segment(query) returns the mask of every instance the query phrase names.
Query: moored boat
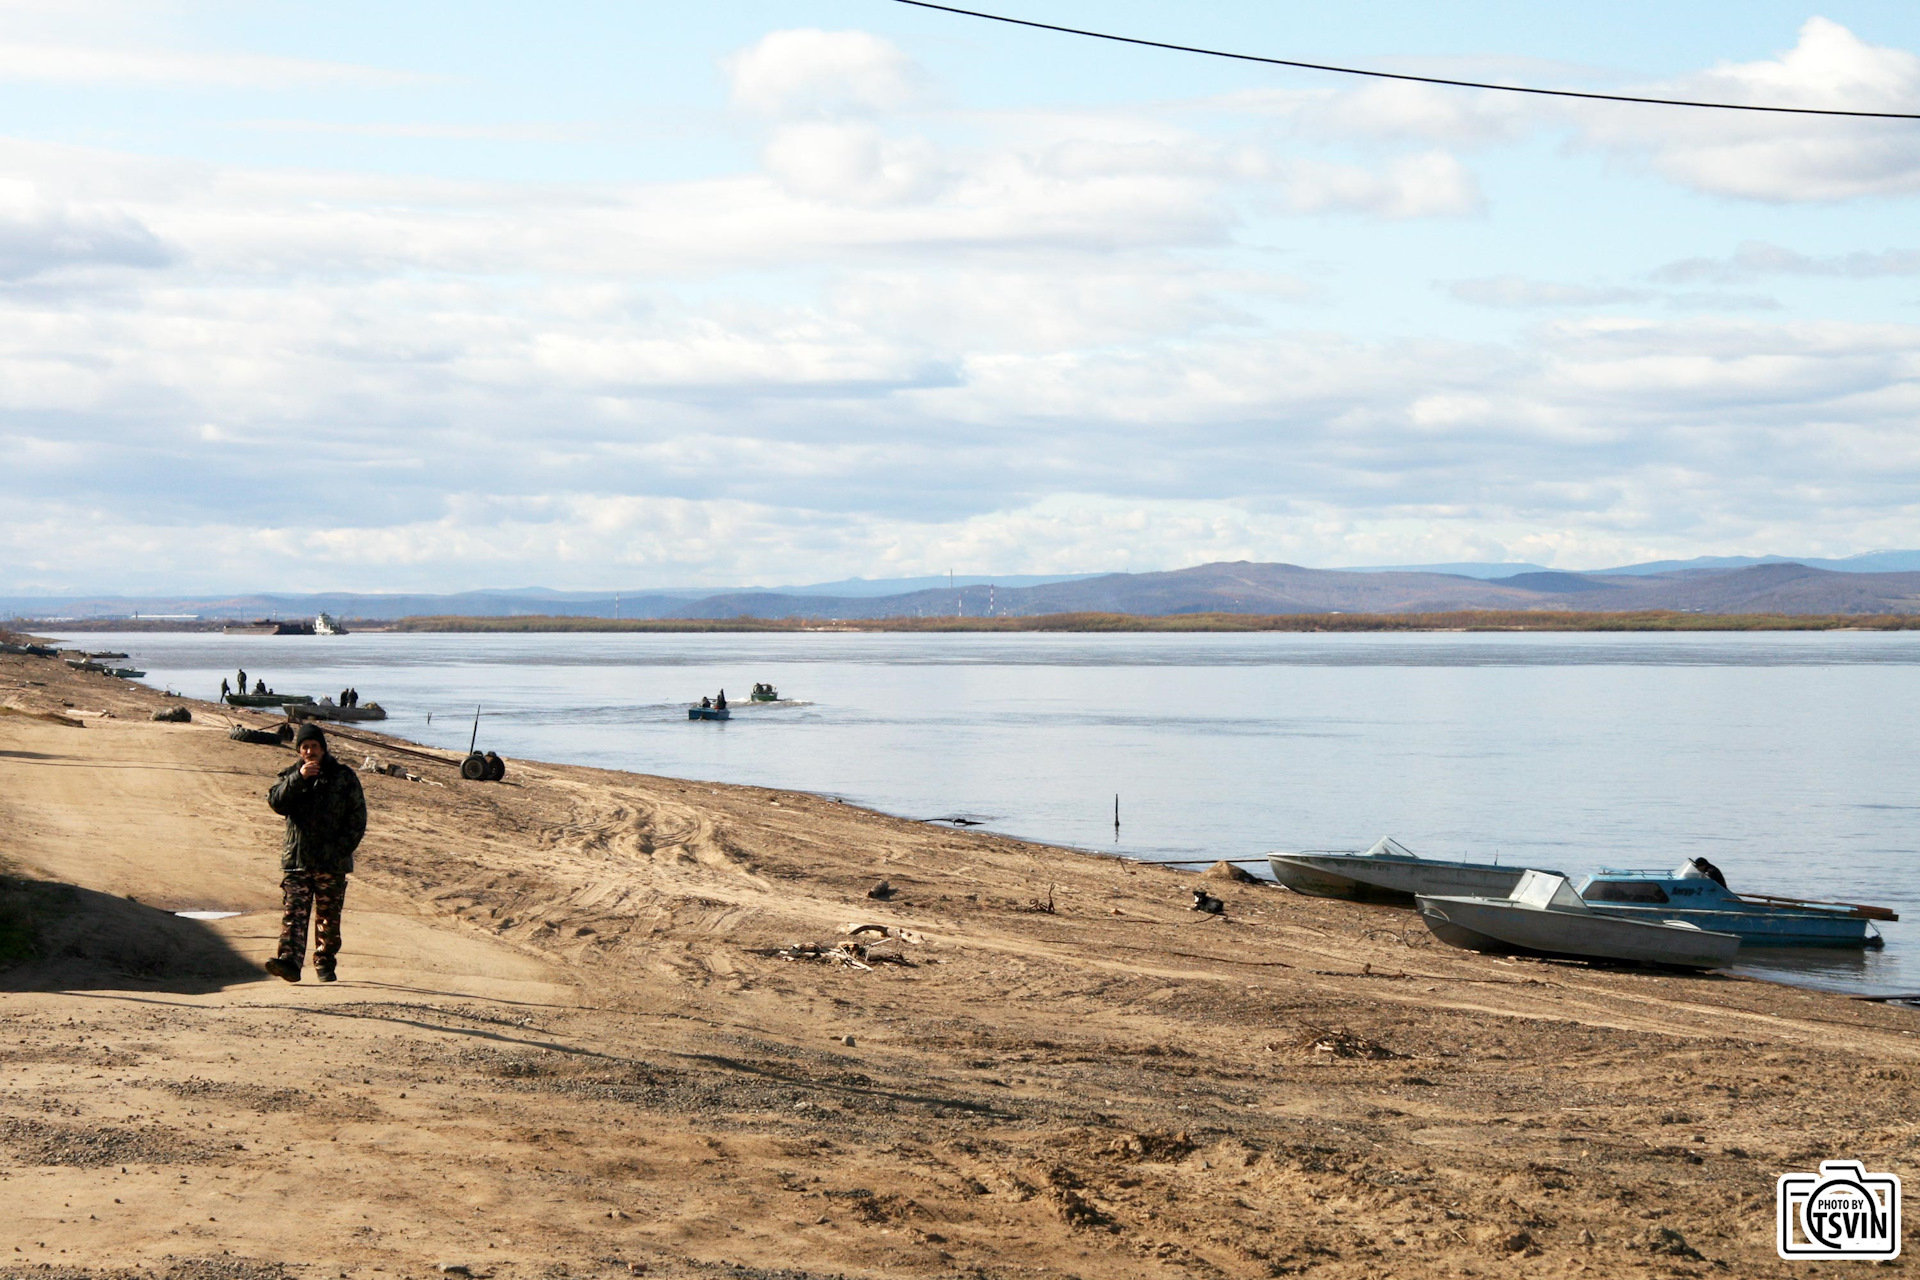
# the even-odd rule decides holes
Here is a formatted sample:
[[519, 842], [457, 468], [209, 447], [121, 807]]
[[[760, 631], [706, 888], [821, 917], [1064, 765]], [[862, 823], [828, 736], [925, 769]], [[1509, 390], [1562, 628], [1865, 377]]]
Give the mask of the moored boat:
[[349, 706], [339, 705], [330, 698], [324, 698], [317, 702], [309, 700], [287, 705], [286, 712], [290, 720], [321, 720], [343, 722], [386, 720], [388, 713], [377, 703]]
[[1731, 964], [1742, 943], [1736, 934], [1703, 929], [1681, 920], [1633, 919], [1597, 912], [1583, 900], [1563, 875], [1529, 869], [1507, 897], [1418, 895], [1418, 910], [1432, 933], [1442, 941], [1459, 948], [1497, 954], [1523, 953], [1558, 958], [1627, 962], [1685, 968], [1716, 968]]
[[1305, 895], [1412, 906], [1418, 894], [1504, 897], [1516, 886], [1527, 868], [1484, 863], [1450, 862], [1420, 857], [1386, 836], [1365, 852], [1308, 851], [1270, 854], [1268, 860], [1277, 881]]
[[295, 694], [280, 694], [276, 693], [248, 694], [230, 692], [223, 697], [225, 702], [231, 706], [254, 708], [276, 707], [291, 704], [313, 702], [311, 695]]
[[1576, 890], [1592, 911], [1628, 919], [1681, 920], [1705, 929], [1737, 934], [1744, 947], [1817, 947], [1880, 948], [1886, 943], [1873, 922], [1899, 920], [1899, 916], [1888, 908], [1732, 892], [1712, 864], [1692, 858], [1673, 871], [1604, 869], [1585, 878]]

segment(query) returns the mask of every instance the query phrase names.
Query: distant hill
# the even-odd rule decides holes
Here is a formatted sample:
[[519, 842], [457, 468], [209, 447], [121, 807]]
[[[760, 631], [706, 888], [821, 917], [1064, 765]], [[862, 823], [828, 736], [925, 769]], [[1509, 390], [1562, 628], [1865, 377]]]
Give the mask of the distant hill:
[[0, 617], [124, 617], [133, 612], [222, 618], [301, 617], [324, 611], [348, 619], [387, 620], [421, 615], [487, 617], [543, 616], [644, 619], [797, 618], [855, 620], [895, 617], [1028, 617], [1065, 613], [1190, 614], [1446, 613], [1467, 610], [1674, 611], [1747, 614], [1827, 615], [1920, 613], [1920, 571], [1839, 571], [1787, 561], [1720, 567], [1693, 564], [1651, 573], [1639, 566], [1603, 573], [1571, 573], [1533, 568], [1501, 577], [1393, 570], [1321, 570], [1286, 564], [1239, 561], [1144, 573], [998, 581], [874, 594], [864, 580], [839, 595], [803, 588], [708, 593], [694, 588], [624, 594], [530, 590], [437, 595], [252, 595], [215, 598], [0, 598]]
[[1920, 612], [1920, 573], [1842, 573], [1792, 564], [1767, 564], [1727, 570], [1687, 570], [1661, 575], [1600, 575], [1537, 571], [1491, 580], [1432, 573], [1317, 570], [1290, 565], [1231, 562], [1160, 573], [1116, 574], [1027, 588], [970, 587], [858, 598], [780, 594], [726, 594], [678, 605], [669, 616], [683, 618], [800, 617], [835, 620], [941, 616], [1029, 616], [1086, 612], [1168, 615], [1203, 613], [1288, 614], [1317, 613], [1433, 613], [1479, 609], [1544, 609], [1612, 612], [1651, 609], [1724, 613], [1855, 614]]

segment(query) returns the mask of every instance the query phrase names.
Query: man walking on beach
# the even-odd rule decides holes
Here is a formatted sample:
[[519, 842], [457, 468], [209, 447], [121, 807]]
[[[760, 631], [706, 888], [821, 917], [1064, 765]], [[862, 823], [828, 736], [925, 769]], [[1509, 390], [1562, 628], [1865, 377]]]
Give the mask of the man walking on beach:
[[364, 794], [355, 772], [330, 755], [320, 726], [306, 722], [297, 731], [293, 742], [301, 760], [283, 771], [266, 796], [271, 809], [287, 818], [282, 855], [284, 913], [278, 954], [264, 964], [268, 972], [289, 982], [300, 981], [307, 940], [309, 912], [313, 923], [315, 976], [324, 983], [336, 980], [336, 958], [341, 945], [341, 917], [348, 876], [354, 869], [354, 853], [364, 834], [367, 820]]

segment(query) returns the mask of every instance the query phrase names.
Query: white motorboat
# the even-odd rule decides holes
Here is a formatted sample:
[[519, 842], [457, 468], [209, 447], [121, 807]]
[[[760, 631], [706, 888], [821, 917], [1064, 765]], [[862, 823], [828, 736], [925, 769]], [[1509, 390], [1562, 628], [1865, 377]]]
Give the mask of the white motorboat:
[[1507, 897], [1418, 895], [1417, 906], [1430, 931], [1443, 942], [1464, 949], [1502, 954], [1519, 952], [1553, 957], [1638, 963], [1688, 968], [1718, 968], [1732, 963], [1741, 943], [1737, 934], [1706, 930], [1681, 920], [1634, 919], [1595, 912], [1562, 875], [1529, 869]]
[[1389, 837], [1384, 837], [1364, 853], [1320, 851], [1269, 854], [1267, 859], [1278, 882], [1305, 895], [1411, 906], [1420, 894], [1504, 897], [1518, 884], [1527, 867], [1422, 858]]

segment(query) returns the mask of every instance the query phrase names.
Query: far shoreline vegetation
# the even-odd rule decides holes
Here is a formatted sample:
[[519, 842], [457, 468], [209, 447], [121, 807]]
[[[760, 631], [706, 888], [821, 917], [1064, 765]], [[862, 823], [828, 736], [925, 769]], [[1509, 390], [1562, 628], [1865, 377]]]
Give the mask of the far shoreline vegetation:
[[750, 633], [754, 632], [1207, 633], [1232, 632], [1358, 633], [1363, 632], [1600, 632], [1920, 630], [1920, 615], [1823, 615], [1711, 614], [1670, 611], [1599, 613], [1528, 611], [1459, 611], [1397, 614], [1340, 613], [1263, 615], [1226, 613], [1143, 615], [1086, 612], [1018, 617], [908, 617], [834, 620], [813, 618], [619, 619], [560, 616], [477, 617], [432, 616], [363, 623], [363, 630], [448, 633]]

